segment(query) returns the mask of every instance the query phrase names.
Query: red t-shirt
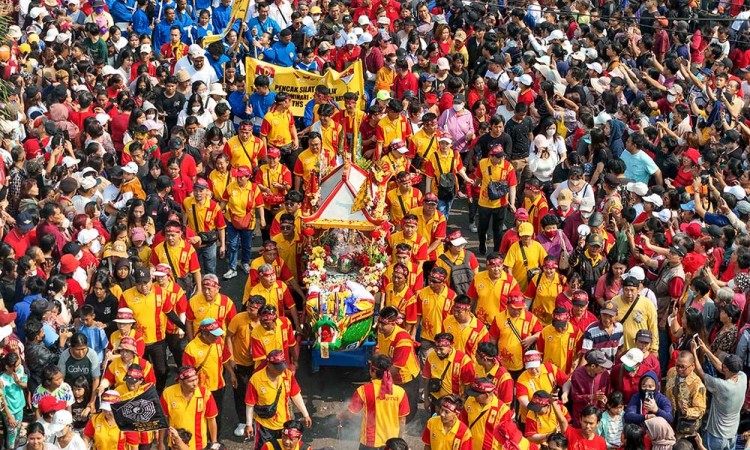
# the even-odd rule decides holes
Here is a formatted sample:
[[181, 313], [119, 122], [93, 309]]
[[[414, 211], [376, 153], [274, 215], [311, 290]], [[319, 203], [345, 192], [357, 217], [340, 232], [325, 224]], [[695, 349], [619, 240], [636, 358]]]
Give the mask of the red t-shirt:
[[595, 434], [593, 439], [589, 440], [584, 437], [579, 429], [569, 426], [566, 431], [565, 434], [569, 442], [568, 448], [571, 450], [606, 450], [607, 448], [606, 442], [604, 438]]

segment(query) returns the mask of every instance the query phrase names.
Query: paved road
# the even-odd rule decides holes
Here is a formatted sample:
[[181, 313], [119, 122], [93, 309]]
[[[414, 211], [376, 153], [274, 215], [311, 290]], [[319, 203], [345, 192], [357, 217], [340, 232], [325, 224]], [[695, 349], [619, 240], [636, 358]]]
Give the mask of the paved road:
[[[305, 432], [303, 440], [317, 450], [327, 447], [338, 449], [357, 449], [360, 432], [359, 417], [347, 424], [340, 432], [341, 439], [337, 440], [338, 428], [337, 413], [345, 409], [352, 394], [357, 386], [369, 381], [368, 372], [363, 369], [324, 367], [316, 374], [311, 373], [310, 352], [306, 347], [300, 351], [300, 363], [297, 376], [308, 409], [313, 420], [312, 429]], [[232, 390], [228, 387], [221, 416], [222, 426], [221, 440], [230, 450], [247, 449], [248, 445], [232, 434], [238, 421], [233, 406]], [[472, 251], [477, 251], [476, 234], [470, 233], [468, 227], [468, 206], [466, 200], [456, 200], [448, 224], [461, 227]], [[412, 423], [408, 426], [404, 437], [413, 450], [422, 449], [421, 434], [428, 415], [422, 410]], [[239, 277], [222, 283], [221, 292], [239, 303], [247, 277], [241, 272]], [[218, 273], [223, 274], [225, 270], [225, 261], [219, 260]], [[257, 256], [257, 248], [260, 243], [260, 238], [256, 237], [253, 257]]]

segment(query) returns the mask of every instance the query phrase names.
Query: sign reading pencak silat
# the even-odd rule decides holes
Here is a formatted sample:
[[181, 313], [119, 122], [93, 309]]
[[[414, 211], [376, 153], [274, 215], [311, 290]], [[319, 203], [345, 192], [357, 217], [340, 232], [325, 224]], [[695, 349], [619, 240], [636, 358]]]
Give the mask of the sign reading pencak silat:
[[115, 421], [121, 431], [128, 431], [143, 432], [167, 429], [169, 425], [161, 405], [159, 396], [154, 385], [152, 385], [141, 394], [132, 399], [116, 403], [111, 406]]
[[253, 92], [255, 76], [265, 75], [269, 77], [271, 90], [278, 93], [283, 92], [289, 95], [291, 102], [290, 108], [294, 116], [303, 116], [305, 104], [313, 98], [315, 87], [321, 83], [330, 89], [330, 97], [340, 105], [343, 105], [343, 95], [348, 92], [355, 92], [359, 94], [360, 103], [359, 107], [363, 109], [365, 105], [364, 94], [364, 85], [361, 61], [357, 61], [340, 73], [330, 69], [324, 76], [297, 69], [267, 63], [254, 58], [246, 58], [246, 90], [248, 94]]

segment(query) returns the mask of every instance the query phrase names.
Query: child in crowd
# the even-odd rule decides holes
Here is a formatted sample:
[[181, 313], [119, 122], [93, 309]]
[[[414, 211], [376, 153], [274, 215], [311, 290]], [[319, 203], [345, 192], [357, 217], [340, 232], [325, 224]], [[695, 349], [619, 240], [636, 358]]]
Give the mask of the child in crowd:
[[7, 419], [7, 427], [6, 438], [7, 448], [15, 448], [15, 444], [20, 430], [23, 417], [23, 412], [26, 402], [24, 390], [27, 386], [28, 377], [25, 373], [20, 358], [17, 353], [11, 352], [0, 359], [0, 367], [2, 367], [2, 373], [0, 373], [0, 384], [2, 387], [2, 393], [5, 400], [5, 408]]
[[624, 421], [624, 401], [623, 394], [617, 390], [609, 394], [607, 404], [607, 410], [602, 414], [602, 418], [597, 428], [596, 432], [605, 439], [609, 450], [620, 448]]
[[71, 407], [71, 411], [73, 418], [73, 429], [79, 432], [84, 429], [88, 421], [92, 411], [87, 411], [89, 399], [91, 398], [91, 387], [86, 377], [84, 376], [79, 376], [74, 379], [71, 387], [73, 392], [74, 402]]
[[77, 331], [85, 335], [88, 339], [89, 347], [95, 351], [100, 361], [105, 362], [105, 352], [109, 344], [109, 342], [104, 329], [96, 326], [95, 321], [95, 311], [92, 305], [88, 304], [80, 308], [80, 317], [81, 325]]

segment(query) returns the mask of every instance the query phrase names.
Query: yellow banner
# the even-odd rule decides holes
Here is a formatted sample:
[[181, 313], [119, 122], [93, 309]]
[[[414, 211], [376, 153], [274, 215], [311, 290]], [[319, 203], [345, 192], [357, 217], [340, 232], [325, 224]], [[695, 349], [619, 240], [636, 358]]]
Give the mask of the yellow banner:
[[303, 116], [306, 103], [313, 98], [315, 87], [321, 83], [330, 89], [330, 96], [343, 109], [343, 95], [348, 92], [358, 93], [360, 101], [359, 106], [363, 110], [365, 106], [364, 91], [364, 81], [361, 61], [357, 61], [342, 72], [330, 70], [324, 75], [320, 75], [301, 70], [269, 64], [254, 58], [246, 58], [246, 90], [249, 95], [254, 89], [254, 81], [256, 76], [265, 75], [270, 78], [270, 87], [275, 93], [284, 92], [288, 94], [291, 100], [291, 110], [294, 116]]
[[227, 26], [220, 34], [208, 35], [203, 38], [203, 47], [205, 48], [212, 43], [224, 39], [238, 18], [243, 22], [246, 22], [246, 17], [249, 4], [249, 0], [237, 0], [233, 6], [230, 14], [230, 18]]

